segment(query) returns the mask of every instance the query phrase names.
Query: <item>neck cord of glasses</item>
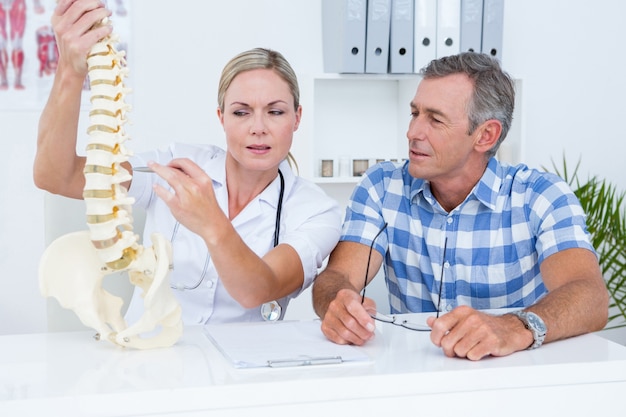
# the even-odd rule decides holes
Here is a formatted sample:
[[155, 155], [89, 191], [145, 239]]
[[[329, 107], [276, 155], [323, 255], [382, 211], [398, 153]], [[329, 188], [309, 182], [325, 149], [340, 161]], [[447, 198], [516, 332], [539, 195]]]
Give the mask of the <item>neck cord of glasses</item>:
[[445, 260], [446, 253], [447, 247], [447, 236], [444, 241], [444, 245], [443, 252], [441, 269], [440, 282], [440, 286], [438, 296], [438, 300], [436, 312], [436, 318], [439, 318], [440, 313], [441, 301], [442, 293], [442, 289], [444, 282]]
[[[284, 183], [284, 176], [279, 168], [278, 173], [280, 181], [280, 190], [276, 213], [275, 227], [273, 244], [274, 248], [278, 245], [279, 241], [280, 223], [283, 203], [284, 191], [285, 188]], [[199, 280], [192, 286], [174, 285], [170, 285], [171, 289], [184, 290], [193, 290], [199, 287], [206, 275], [209, 263], [210, 254], [207, 254], [202, 272]], [[177, 222], [172, 233], [171, 242], [173, 242], [174, 238], [177, 234], [180, 222]]]

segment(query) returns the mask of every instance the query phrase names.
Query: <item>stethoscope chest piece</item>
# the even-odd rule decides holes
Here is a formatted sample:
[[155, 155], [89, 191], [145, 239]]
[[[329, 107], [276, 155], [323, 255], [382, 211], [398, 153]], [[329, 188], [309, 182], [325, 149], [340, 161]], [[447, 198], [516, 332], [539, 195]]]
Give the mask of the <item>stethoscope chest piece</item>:
[[275, 301], [270, 301], [272, 302], [264, 303], [261, 307], [261, 315], [264, 321], [276, 321], [280, 318], [282, 311], [282, 307]]

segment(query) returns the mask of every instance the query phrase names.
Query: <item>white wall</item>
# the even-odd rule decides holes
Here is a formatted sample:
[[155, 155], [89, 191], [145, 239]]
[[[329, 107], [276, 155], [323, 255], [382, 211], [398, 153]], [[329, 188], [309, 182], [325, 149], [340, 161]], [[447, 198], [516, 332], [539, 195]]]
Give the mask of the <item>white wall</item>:
[[[223, 135], [215, 117], [216, 86], [222, 66], [236, 53], [255, 46], [270, 47], [281, 51], [293, 65], [304, 86], [313, 74], [322, 73], [320, 0], [255, 0], [221, 1], [181, 0], [176, 1], [132, 0], [133, 35], [129, 57], [130, 83], [134, 89], [131, 133], [133, 140], [129, 145], [136, 151], [164, 146], [172, 141], [223, 143]], [[504, 66], [514, 77], [522, 80], [522, 118], [523, 161], [532, 166], [551, 166], [551, 157], [559, 162], [564, 151], [573, 164], [582, 155], [584, 176], [588, 172], [607, 177], [626, 190], [626, 178], [618, 172], [626, 151], [626, 141], [615, 126], [626, 116], [624, 101], [626, 86], [622, 70], [626, 61], [621, 52], [626, 38], [626, 2], [619, 0], [507, 0], [505, 5]], [[45, 304], [37, 289], [37, 264], [43, 248], [43, 194], [32, 185], [32, 167], [39, 111], [0, 111], [0, 137], [4, 158], [0, 171], [5, 179], [0, 186], [0, 334], [42, 331], [46, 329]], [[293, 150], [304, 172], [308, 172], [307, 159], [309, 152], [307, 109], [313, 97], [303, 96], [304, 119]]]
[[598, 0], [592, 2], [581, 0], [505, 0], [505, 15], [504, 62], [508, 71], [523, 82], [523, 101], [524, 161], [532, 166], [551, 166], [551, 157], [560, 162], [564, 151], [573, 166], [581, 155], [583, 171], [609, 178], [626, 190], [626, 177], [623, 173], [623, 163], [626, 144], [624, 132], [618, 127], [626, 115], [624, 100], [626, 92], [626, 80], [623, 69], [626, 61], [623, 51], [626, 38], [626, 27], [623, 18], [626, 14], [626, 3], [619, 0]]

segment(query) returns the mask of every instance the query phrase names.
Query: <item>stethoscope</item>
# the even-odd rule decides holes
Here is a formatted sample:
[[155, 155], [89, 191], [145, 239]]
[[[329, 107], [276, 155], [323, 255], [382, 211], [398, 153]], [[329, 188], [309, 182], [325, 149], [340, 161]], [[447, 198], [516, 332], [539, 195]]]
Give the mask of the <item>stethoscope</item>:
[[[276, 321], [282, 316], [282, 306], [275, 300], [262, 304], [260, 309], [260, 313], [264, 321]], [[280, 224], [284, 193], [284, 178], [282, 173], [279, 168], [278, 172], [280, 181], [280, 189], [278, 203], [276, 213], [275, 228], [273, 244], [275, 248], [279, 243]], [[210, 256], [211, 255], [207, 254], [202, 273], [199, 280], [192, 286], [188, 286], [180, 284], [174, 285], [170, 284], [170, 288], [182, 291], [187, 290], [193, 290], [199, 287], [207, 274]], [[180, 223], [177, 222], [172, 233], [171, 241], [172, 243], [177, 233]]]
[[[260, 312], [262, 317], [265, 321], [277, 321], [281, 317], [282, 311], [281, 305], [275, 300], [262, 304]], [[278, 172], [280, 179], [280, 190], [278, 203], [276, 212], [275, 229], [273, 247], [278, 246], [279, 240], [280, 224], [283, 200], [284, 192], [284, 178], [282, 173], [279, 168]]]

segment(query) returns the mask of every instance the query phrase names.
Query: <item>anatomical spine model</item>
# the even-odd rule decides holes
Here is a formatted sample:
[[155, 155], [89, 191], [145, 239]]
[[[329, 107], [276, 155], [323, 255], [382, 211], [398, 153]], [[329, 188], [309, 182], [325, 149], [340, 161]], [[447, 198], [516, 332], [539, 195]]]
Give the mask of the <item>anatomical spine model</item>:
[[[55, 297], [63, 307], [73, 310], [84, 324], [96, 330], [98, 339], [105, 339], [118, 345], [143, 349], [147, 348], [171, 346], [177, 341], [182, 333], [181, 309], [169, 286], [169, 275], [172, 259], [170, 242], [157, 232], [151, 236], [153, 246], [149, 248], [141, 246], [133, 229], [131, 213], [133, 201], [122, 184], [133, 177], [121, 165], [130, 154], [123, 144], [128, 138], [123, 128], [130, 106], [124, 102], [129, 90], [123, 83], [128, 71], [125, 66], [124, 53], [115, 50], [116, 36], [111, 35], [98, 42], [91, 50], [87, 59], [91, 91], [89, 141], [86, 149], [85, 184], [83, 195], [86, 205], [88, 230], [61, 236], [48, 247], [42, 257], [39, 269], [40, 289], [43, 295]], [[129, 328], [121, 314], [122, 299], [102, 289], [102, 282], [105, 275], [127, 270], [131, 283], [144, 289], [144, 315]], [[153, 336], [153, 332], [159, 326], [160, 332]]]

